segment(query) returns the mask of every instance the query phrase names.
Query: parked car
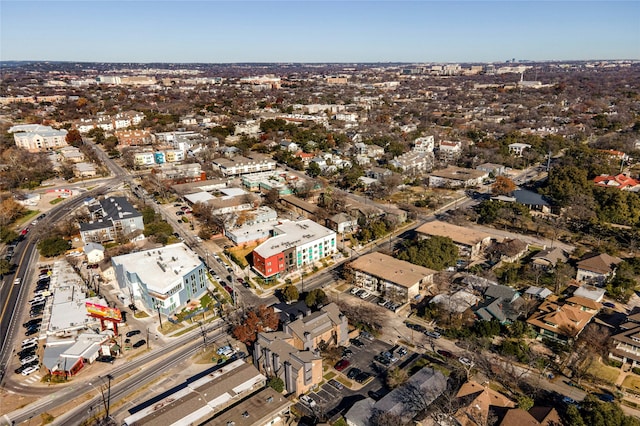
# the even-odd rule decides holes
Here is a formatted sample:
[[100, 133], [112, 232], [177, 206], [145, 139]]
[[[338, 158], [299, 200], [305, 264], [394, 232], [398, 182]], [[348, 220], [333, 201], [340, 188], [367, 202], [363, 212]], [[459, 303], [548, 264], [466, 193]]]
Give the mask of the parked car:
[[22, 347], [23, 349], [27, 347], [31, 346], [31, 344], [36, 344], [36, 346], [38, 342], [38, 338], [32, 337], [34, 338], [29, 338], [22, 341]]
[[351, 349], [345, 348], [342, 353], [342, 357], [345, 358], [349, 358], [353, 355], [353, 351]]
[[375, 355], [374, 358], [374, 360], [385, 366], [386, 366], [390, 365], [391, 361], [387, 358], [383, 356], [379, 355]]
[[357, 287], [352, 287], [350, 291], [350, 294], [355, 295], [357, 295], [358, 292], [362, 290], [361, 289]]
[[438, 352], [437, 353], [447, 358], [453, 358], [455, 357], [454, 354], [449, 351], [440, 349], [436, 351]]
[[346, 360], [347, 359], [342, 359], [335, 364], [334, 367], [337, 371], [342, 371], [347, 368], [350, 364], [350, 361]]
[[361, 384], [367, 381], [371, 376], [371, 374], [367, 372], [362, 372], [355, 377], [356, 382], [360, 383]]
[[458, 360], [460, 363], [468, 367], [472, 367], [474, 365], [472, 361], [471, 362], [468, 358], [462, 357], [461, 356]]
[[134, 348], [138, 348], [146, 344], [146, 340], [140, 340], [138, 341], [131, 346]]
[[375, 338], [372, 334], [366, 331], [362, 331], [359, 336], [359, 337], [364, 338], [368, 340], [373, 341]]
[[342, 390], [344, 389], [344, 385], [338, 381], [334, 379], [332, 379], [328, 381], [329, 384], [338, 390]]
[[602, 305], [609, 308], [613, 309], [615, 308], [615, 304], [610, 302], [603, 302]]
[[40, 331], [40, 327], [39, 326], [37, 327], [28, 328], [25, 333], [25, 336], [30, 336], [35, 334], [39, 332]]
[[399, 356], [404, 356], [408, 353], [406, 348], [404, 347], [400, 347], [397, 351], [397, 352]]
[[26, 344], [23, 344], [21, 349], [23, 350], [32, 349], [32, 348], [34, 349], [38, 347], [38, 339], [34, 338], [35, 340], [36, 341], [32, 341]]
[[37, 347], [32, 347], [30, 348], [26, 348], [21, 350], [16, 354], [19, 358], [20, 359], [26, 358], [26, 357], [34, 355], [36, 352]]
[[139, 330], [131, 330], [126, 333], [126, 337], [131, 337], [139, 334], [142, 332]]
[[370, 294], [365, 290], [360, 290], [362, 291], [358, 292], [358, 297], [360, 297], [362, 299], [366, 299]]
[[352, 338], [351, 340], [350, 338], [350, 343], [356, 346], [357, 347], [363, 347], [364, 345], [364, 343], [358, 339], [356, 338]]
[[31, 355], [20, 359], [21, 364], [27, 364], [32, 362], [38, 360], [38, 356], [36, 355]]
[[102, 355], [97, 358], [96, 357], [96, 361], [106, 363], [110, 363], [112, 364], [114, 362], [115, 358], [114, 356]]
[[307, 395], [301, 395], [299, 399], [300, 399], [300, 401], [310, 407], [314, 407], [316, 406], [316, 402], [310, 397]]
[[428, 331], [428, 330], [424, 332], [425, 335], [432, 338], [438, 339], [441, 337], [440, 333], [432, 331]]
[[39, 366], [31, 366], [23, 370], [21, 374], [24, 376], [27, 376], [34, 372], [39, 370]]
[[41, 324], [42, 320], [41, 318], [37, 319], [33, 319], [23, 323], [23, 327], [28, 328]]
[[407, 328], [423, 333], [426, 331], [425, 327], [424, 327], [421, 325], [409, 322], [407, 322], [406, 325]]
[[352, 367], [347, 374], [347, 377], [352, 380], [363, 371], [356, 367]]

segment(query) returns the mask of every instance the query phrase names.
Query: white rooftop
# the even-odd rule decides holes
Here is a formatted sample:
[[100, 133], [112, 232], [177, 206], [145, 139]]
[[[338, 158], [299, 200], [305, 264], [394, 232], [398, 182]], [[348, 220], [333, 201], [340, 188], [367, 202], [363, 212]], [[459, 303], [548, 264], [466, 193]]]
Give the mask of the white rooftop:
[[335, 232], [311, 220], [308, 219], [295, 222], [287, 220], [283, 220], [281, 224], [273, 227], [278, 234], [257, 247], [255, 251], [264, 258], [272, 256], [285, 250], [293, 246], [300, 246], [319, 239], [330, 236], [335, 235]]
[[161, 294], [165, 293], [183, 280], [183, 276], [198, 267], [202, 262], [197, 255], [183, 243], [178, 243], [159, 248], [119, 256], [112, 258], [113, 263], [123, 265], [126, 271], [137, 274], [140, 280], [146, 284], [148, 289]]
[[200, 202], [205, 203], [209, 201], [210, 200], [215, 199], [215, 197], [209, 193], [204, 191], [200, 192], [199, 192], [186, 195], [184, 197], [188, 201], [193, 204]]

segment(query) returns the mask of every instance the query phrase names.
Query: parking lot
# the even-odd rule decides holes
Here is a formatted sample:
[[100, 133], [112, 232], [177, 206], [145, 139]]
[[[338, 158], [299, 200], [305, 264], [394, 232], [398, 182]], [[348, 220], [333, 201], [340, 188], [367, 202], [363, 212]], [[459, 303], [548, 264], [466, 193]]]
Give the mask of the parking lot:
[[[385, 387], [385, 373], [387, 369], [401, 364], [411, 356], [411, 351], [403, 356], [397, 354], [398, 347], [383, 341], [376, 339], [371, 340], [360, 336], [355, 340], [362, 343], [362, 346], [356, 345], [353, 338], [347, 348], [352, 353], [342, 358], [348, 361], [349, 365], [339, 372], [332, 367], [325, 372], [325, 377], [331, 373], [335, 374], [331, 380], [326, 380], [316, 392], [311, 392], [307, 395], [315, 402], [315, 406], [311, 407], [307, 404], [301, 402], [297, 404], [300, 410], [310, 415], [320, 411], [328, 413], [328, 417], [344, 412], [357, 400], [374, 391], [379, 391]], [[346, 377], [353, 368], [357, 368], [363, 372], [371, 373], [371, 377], [363, 383], [359, 383], [354, 379]], [[380, 357], [382, 353], [390, 351], [395, 348], [392, 360], [389, 365], [385, 365], [375, 360], [376, 357]], [[342, 390], [331, 384], [335, 381], [343, 385]]]

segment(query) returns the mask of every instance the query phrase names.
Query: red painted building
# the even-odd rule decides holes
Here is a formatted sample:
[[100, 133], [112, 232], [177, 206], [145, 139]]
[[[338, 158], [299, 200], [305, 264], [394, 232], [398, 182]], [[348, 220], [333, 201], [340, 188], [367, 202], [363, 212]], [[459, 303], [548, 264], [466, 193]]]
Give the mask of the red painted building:
[[285, 256], [284, 252], [280, 252], [272, 255], [268, 257], [262, 257], [258, 252], [257, 254], [254, 250], [253, 254], [254, 268], [260, 272], [264, 277], [270, 277], [278, 274], [286, 270], [285, 265]]

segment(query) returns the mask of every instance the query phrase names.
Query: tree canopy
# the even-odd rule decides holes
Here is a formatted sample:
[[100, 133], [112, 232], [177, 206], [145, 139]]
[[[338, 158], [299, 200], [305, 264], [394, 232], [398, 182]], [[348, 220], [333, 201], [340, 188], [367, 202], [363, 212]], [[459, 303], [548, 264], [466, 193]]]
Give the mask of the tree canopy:
[[42, 256], [47, 257], [54, 257], [64, 253], [71, 247], [70, 241], [66, 240], [58, 236], [53, 237], [47, 238], [39, 242], [38, 247]]
[[261, 305], [256, 308], [249, 310], [246, 315], [243, 322], [235, 327], [233, 330], [234, 337], [247, 345], [253, 344], [257, 338], [257, 333], [265, 331], [273, 331], [277, 330], [279, 322], [279, 316], [272, 307], [266, 307], [265, 305]]
[[449, 266], [454, 266], [458, 257], [458, 248], [449, 237], [434, 236], [427, 239], [409, 240], [402, 243], [402, 247], [398, 254], [398, 258], [405, 261], [439, 271]]

